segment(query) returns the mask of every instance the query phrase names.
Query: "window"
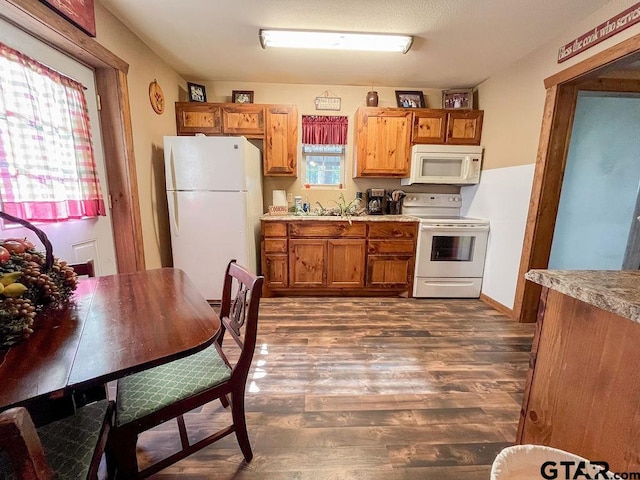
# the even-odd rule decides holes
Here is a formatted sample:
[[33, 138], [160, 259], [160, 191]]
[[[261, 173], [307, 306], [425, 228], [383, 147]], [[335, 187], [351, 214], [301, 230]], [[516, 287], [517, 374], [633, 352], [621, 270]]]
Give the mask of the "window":
[[91, 139], [87, 106], [83, 85], [0, 43], [0, 198], [3, 210], [12, 215], [28, 220], [43, 221], [60, 221], [74, 218], [93, 217], [106, 214], [97, 172]]
[[302, 150], [303, 159], [301, 177], [305, 185], [314, 186], [331, 186], [341, 188], [344, 183], [345, 155], [348, 121], [347, 117], [341, 116], [325, 116], [303, 115], [302, 120], [303, 131]]
[[303, 159], [304, 159], [303, 165], [304, 171], [302, 176], [305, 184], [314, 185], [341, 186], [344, 182], [344, 157], [345, 147], [342, 145], [321, 145], [305, 144], [302, 148]]

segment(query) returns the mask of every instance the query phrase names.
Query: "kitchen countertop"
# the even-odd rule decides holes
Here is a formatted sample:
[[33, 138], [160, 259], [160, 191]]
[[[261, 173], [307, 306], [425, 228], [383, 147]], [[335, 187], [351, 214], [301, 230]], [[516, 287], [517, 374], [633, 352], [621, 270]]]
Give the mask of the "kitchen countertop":
[[419, 218], [407, 215], [367, 215], [346, 217], [334, 216], [295, 215], [294, 214], [282, 215], [272, 215], [266, 214], [260, 217], [261, 220], [270, 221], [348, 221], [349, 219], [353, 222], [363, 221], [376, 222], [394, 221], [397, 222], [419, 222]]
[[640, 323], [640, 271], [597, 271], [531, 270], [525, 274], [525, 278], [533, 282], [557, 291], [566, 295], [638, 323]]

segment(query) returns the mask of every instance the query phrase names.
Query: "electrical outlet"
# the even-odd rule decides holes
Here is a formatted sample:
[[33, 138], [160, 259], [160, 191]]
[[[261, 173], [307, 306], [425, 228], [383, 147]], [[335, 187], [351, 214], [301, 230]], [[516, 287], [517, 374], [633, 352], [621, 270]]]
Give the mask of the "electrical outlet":
[[293, 194], [291, 193], [287, 193], [287, 202], [289, 203], [293, 203]]

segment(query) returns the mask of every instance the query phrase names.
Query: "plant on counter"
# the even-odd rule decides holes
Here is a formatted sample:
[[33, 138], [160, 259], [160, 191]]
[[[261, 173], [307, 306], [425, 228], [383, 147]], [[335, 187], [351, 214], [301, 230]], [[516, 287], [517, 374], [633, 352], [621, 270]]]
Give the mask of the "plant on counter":
[[351, 216], [359, 215], [364, 211], [361, 205], [362, 201], [360, 198], [355, 198], [347, 203], [343, 193], [340, 193], [339, 197], [339, 201], [332, 200], [337, 206], [338, 210], [337, 214], [345, 219], [345, 216], [351, 225]]
[[0, 212], [0, 217], [22, 224], [35, 231], [45, 245], [46, 252], [37, 251], [33, 243], [26, 239], [13, 238], [0, 241], [0, 348], [12, 345], [29, 336], [33, 331], [34, 321], [38, 313], [63, 306], [67, 303], [77, 286], [77, 276], [72, 267], [54, 257], [51, 252], [51, 245], [44, 233], [21, 219]]

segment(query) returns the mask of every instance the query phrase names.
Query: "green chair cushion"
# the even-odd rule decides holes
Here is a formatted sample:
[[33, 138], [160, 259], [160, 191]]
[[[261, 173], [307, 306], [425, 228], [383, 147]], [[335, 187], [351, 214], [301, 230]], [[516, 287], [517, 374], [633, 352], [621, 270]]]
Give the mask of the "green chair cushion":
[[230, 379], [231, 375], [231, 369], [222, 359], [213, 345], [196, 354], [125, 377], [118, 381], [116, 407], [116, 426], [121, 426], [146, 416], [176, 402], [187, 398]]
[[[53, 479], [60, 480], [86, 479], [90, 467], [91, 461], [105, 417], [108, 404], [107, 399], [78, 409], [74, 415], [48, 424], [37, 429], [48, 464], [54, 472]], [[8, 457], [4, 452], [0, 457], [0, 478], [9, 480], [16, 478], [15, 472], [8, 461]]]

